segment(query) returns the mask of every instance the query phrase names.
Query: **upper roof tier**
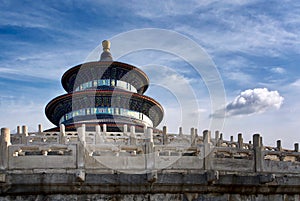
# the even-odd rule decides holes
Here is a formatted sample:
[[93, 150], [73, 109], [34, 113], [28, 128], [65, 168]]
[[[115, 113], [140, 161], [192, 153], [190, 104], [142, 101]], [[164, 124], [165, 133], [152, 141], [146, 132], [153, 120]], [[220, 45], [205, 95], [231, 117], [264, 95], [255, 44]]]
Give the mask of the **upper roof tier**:
[[98, 80], [103, 80], [107, 79], [115, 81], [120, 80], [128, 83], [134, 87], [137, 91], [137, 93], [142, 94], [147, 90], [149, 83], [149, 79], [147, 75], [143, 71], [136, 67], [125, 63], [113, 61], [99, 61], [95, 62], [91, 62], [80, 64], [72, 68], [65, 72], [63, 76], [61, 81], [64, 88], [67, 92], [72, 92], [81, 85], [88, 82]]

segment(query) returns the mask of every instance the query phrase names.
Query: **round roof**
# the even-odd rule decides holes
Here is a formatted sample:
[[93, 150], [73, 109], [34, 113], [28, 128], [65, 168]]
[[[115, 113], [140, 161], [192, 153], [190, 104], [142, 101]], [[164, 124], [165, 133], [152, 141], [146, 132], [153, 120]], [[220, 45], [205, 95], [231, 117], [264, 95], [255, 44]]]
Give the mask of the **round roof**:
[[65, 94], [55, 98], [49, 102], [45, 109], [46, 116], [52, 123], [58, 126], [60, 118], [64, 115], [72, 111], [86, 108], [99, 107], [111, 107], [122, 108], [137, 111], [142, 113], [149, 117], [152, 121], [155, 128], [162, 120], [164, 113], [162, 106], [158, 102], [151, 98], [147, 96], [135, 93], [131, 93], [126, 91], [116, 90], [87, 90], [73, 93]]
[[149, 79], [147, 75], [143, 71], [136, 67], [125, 63], [113, 61], [114, 62], [108, 61], [99, 61], [97, 62], [90, 62], [77, 65], [65, 72], [61, 80], [63, 87], [67, 92], [71, 92], [81, 84], [91, 81], [95, 80], [104, 79], [112, 79], [121, 80], [126, 82], [132, 85], [136, 88], [138, 93], [143, 94], [147, 89], [149, 85]]

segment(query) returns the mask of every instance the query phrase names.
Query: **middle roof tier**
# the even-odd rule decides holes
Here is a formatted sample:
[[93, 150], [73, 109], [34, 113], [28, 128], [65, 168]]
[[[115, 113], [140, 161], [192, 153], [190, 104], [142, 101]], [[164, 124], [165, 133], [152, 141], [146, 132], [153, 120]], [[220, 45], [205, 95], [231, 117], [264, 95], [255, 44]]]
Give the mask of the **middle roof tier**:
[[[149, 117], [155, 128], [162, 120], [164, 112], [162, 106], [158, 102], [151, 98], [147, 96], [122, 90], [118, 90], [88, 90], [80, 91], [72, 93], [65, 94], [55, 98], [49, 102], [45, 109], [46, 115], [50, 121], [54, 124], [58, 126], [62, 118], [67, 114], [71, 112], [83, 109], [100, 108], [106, 107], [107, 108], [115, 108], [126, 109], [130, 111], [135, 111], [139, 113], [143, 114]], [[96, 118], [101, 119], [101, 115]]]

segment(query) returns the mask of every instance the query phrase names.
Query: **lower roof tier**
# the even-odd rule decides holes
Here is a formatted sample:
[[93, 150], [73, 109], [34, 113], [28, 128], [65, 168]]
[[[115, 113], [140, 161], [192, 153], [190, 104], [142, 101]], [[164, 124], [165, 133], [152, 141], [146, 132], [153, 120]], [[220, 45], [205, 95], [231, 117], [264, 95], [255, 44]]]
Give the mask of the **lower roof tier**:
[[[111, 108], [121, 110], [138, 112], [138, 114], [132, 114], [134, 115], [138, 115], [140, 114], [145, 115], [141, 118], [147, 118], [151, 120], [153, 124], [153, 127], [155, 127], [162, 121], [164, 112], [162, 106], [156, 101], [150, 97], [135, 93], [131, 93], [126, 91], [116, 90], [86, 90], [62, 95], [51, 100], [45, 108], [45, 112], [48, 119], [54, 124], [58, 126], [61, 120], [65, 115], [70, 114], [75, 111], [83, 111], [95, 109], [100, 108]], [[95, 119], [94, 120], [101, 118], [100, 112], [98, 115], [94, 115]], [[125, 115], [124, 117], [130, 118], [130, 116]], [[83, 115], [76, 115], [79, 116], [85, 116]]]
[[73, 111], [63, 116], [60, 120], [60, 124], [64, 124], [65, 126], [76, 123], [82, 123], [82, 124], [90, 122], [90, 123], [94, 122], [99, 123], [109, 123], [113, 122], [117, 124], [133, 124], [140, 125], [148, 127], [153, 127], [153, 124], [151, 119], [145, 115], [139, 112], [121, 108], [105, 107], [100, 107], [96, 108], [89, 108]]

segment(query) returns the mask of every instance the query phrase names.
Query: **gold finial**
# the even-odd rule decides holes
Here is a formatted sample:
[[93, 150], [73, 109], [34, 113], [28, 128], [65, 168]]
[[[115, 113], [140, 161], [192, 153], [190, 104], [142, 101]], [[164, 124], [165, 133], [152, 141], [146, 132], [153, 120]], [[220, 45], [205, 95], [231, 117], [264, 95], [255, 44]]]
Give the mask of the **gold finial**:
[[110, 51], [110, 42], [111, 41], [106, 40], [102, 41], [103, 51]]
[[106, 40], [104, 40], [103, 42], [102, 40], [103, 51], [100, 57], [100, 61], [113, 61], [112, 54], [111, 56], [110, 49], [110, 41]]

